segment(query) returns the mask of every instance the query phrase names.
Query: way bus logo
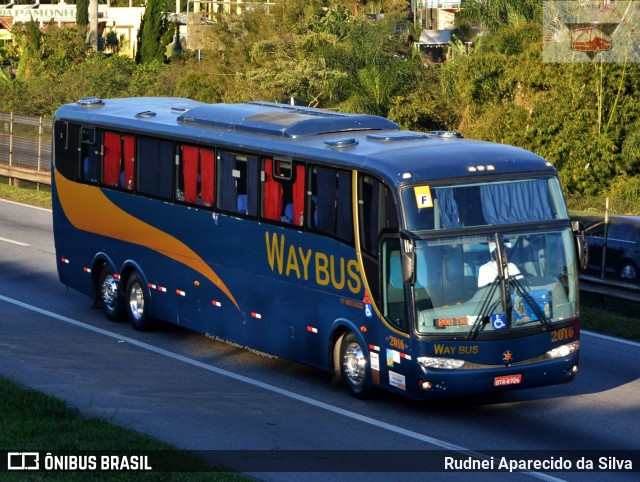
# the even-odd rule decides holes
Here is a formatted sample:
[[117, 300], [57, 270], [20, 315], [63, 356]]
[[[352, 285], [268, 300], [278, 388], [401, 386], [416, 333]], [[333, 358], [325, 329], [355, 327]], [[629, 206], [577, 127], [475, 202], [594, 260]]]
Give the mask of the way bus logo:
[[551, 1], [544, 2], [543, 13], [544, 30], [543, 37], [543, 61], [548, 62], [590, 62], [596, 60], [604, 62], [640, 62], [640, 28], [640, 2], [614, 2], [616, 3]]
[[341, 290], [347, 288], [352, 294], [359, 294], [363, 288], [357, 261], [353, 259], [347, 259], [301, 247], [288, 242], [284, 234], [271, 233], [267, 231], [265, 235], [265, 244], [268, 263], [272, 271], [285, 276], [307, 281], [311, 280], [322, 286], [332, 285], [334, 289]]

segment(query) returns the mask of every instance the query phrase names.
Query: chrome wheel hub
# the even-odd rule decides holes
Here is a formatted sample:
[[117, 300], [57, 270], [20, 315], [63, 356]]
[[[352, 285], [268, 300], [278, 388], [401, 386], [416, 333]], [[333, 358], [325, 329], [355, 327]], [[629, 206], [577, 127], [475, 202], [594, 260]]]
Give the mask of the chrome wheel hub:
[[366, 366], [366, 359], [360, 346], [356, 343], [350, 343], [347, 347], [344, 354], [343, 361], [346, 376], [353, 385], [360, 385], [365, 382]]
[[108, 274], [103, 281], [101, 289], [101, 298], [104, 305], [111, 309], [116, 309], [117, 305], [117, 294], [118, 284], [117, 280], [112, 276], [114, 275]]
[[130, 311], [134, 318], [138, 320], [142, 318], [144, 314], [144, 294], [142, 288], [139, 284], [134, 284], [136, 285], [132, 286], [129, 294], [129, 301]]

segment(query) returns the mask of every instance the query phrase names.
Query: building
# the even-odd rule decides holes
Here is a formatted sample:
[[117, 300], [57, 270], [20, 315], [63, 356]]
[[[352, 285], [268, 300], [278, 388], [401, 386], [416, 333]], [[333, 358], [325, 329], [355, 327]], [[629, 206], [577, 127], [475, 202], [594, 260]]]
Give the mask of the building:
[[[58, 26], [75, 25], [77, 8], [75, 4], [67, 4], [62, 0], [56, 4], [42, 4], [37, 1], [33, 4], [23, 5], [15, 5], [11, 3], [0, 6], [0, 41], [10, 41], [12, 37], [11, 32], [15, 24], [28, 22], [32, 20], [38, 21], [42, 28], [51, 21], [55, 22]], [[123, 39], [120, 51], [123, 55], [133, 56], [136, 49], [138, 32], [145, 7], [112, 7], [108, 4], [99, 4], [98, 9], [98, 21], [100, 33], [104, 36], [110, 31], [114, 31], [118, 37]]]
[[455, 16], [462, 6], [463, 0], [411, 0], [411, 9], [415, 22], [421, 25], [428, 30], [438, 30], [453, 29]]

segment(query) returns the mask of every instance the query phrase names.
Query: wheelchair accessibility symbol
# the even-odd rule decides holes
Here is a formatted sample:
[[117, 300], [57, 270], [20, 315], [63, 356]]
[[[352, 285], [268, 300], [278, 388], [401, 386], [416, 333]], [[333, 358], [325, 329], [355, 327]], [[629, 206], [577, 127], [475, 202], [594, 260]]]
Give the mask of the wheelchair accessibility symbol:
[[505, 329], [506, 327], [506, 315], [503, 313], [499, 314], [495, 314], [491, 315], [491, 324], [493, 329], [496, 330]]
[[365, 309], [365, 313], [366, 317], [371, 318], [372, 318], [373, 315], [372, 310], [372, 305], [370, 304], [365, 303], [364, 305]]

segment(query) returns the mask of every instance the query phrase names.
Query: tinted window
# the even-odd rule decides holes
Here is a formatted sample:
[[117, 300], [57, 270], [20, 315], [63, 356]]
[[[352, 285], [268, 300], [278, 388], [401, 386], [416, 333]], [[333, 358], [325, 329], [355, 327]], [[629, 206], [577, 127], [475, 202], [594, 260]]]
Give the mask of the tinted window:
[[378, 238], [381, 232], [386, 229], [398, 229], [398, 219], [394, 200], [390, 191], [379, 181], [369, 176], [362, 176], [359, 185], [360, 235], [362, 248], [373, 255], [377, 257], [378, 245]]
[[616, 220], [609, 225], [609, 231], [608, 238], [624, 241], [632, 239], [633, 230], [633, 226], [625, 222], [621, 223]]
[[351, 172], [327, 168], [316, 167], [312, 169], [311, 184], [311, 194], [308, 225], [312, 228], [322, 233], [334, 236], [350, 244], [353, 244], [353, 220], [351, 186]]
[[559, 219], [569, 219], [562, 196], [558, 179], [552, 178], [521, 179], [486, 182], [479, 182], [447, 185], [436, 185], [424, 184], [408, 186], [402, 189], [403, 205], [408, 228], [412, 230], [454, 229], [475, 226], [498, 225]]
[[78, 174], [78, 125], [58, 120], [55, 124], [54, 129], [55, 166], [58, 171], [67, 178], [71, 180], [77, 180]]
[[605, 224], [601, 222], [587, 228], [585, 231], [585, 235], [587, 236], [594, 237], [600, 237], [600, 238], [604, 237]]
[[138, 141], [139, 150], [138, 165], [138, 190], [142, 193], [154, 196], [168, 199], [172, 197], [173, 189], [173, 142], [145, 137], [141, 137]]
[[219, 154], [218, 185], [218, 204], [221, 209], [232, 212], [254, 216], [258, 216], [258, 157], [224, 151]]
[[97, 183], [100, 173], [101, 158], [100, 147], [97, 141], [97, 128], [82, 126], [80, 130], [81, 143], [80, 152], [80, 157], [82, 160], [80, 171], [80, 179], [89, 183]]
[[133, 190], [135, 158], [135, 141], [133, 135], [125, 135], [115, 132], [105, 131], [103, 141], [103, 152], [102, 183], [107, 186], [112, 187], [117, 187], [129, 190]]

